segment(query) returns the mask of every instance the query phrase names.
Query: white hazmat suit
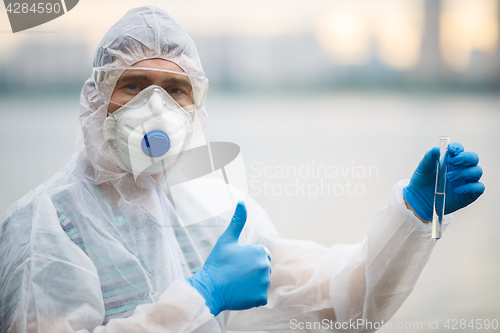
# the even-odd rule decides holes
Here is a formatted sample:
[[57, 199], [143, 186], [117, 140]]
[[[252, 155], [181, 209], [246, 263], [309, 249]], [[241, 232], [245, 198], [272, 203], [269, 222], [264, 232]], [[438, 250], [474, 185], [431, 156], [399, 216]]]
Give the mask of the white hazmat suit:
[[[410, 293], [433, 248], [429, 225], [421, 222], [405, 205], [402, 194], [405, 181], [396, 184], [391, 193], [387, 206], [377, 213], [368, 224], [368, 235], [362, 243], [353, 245], [340, 244], [327, 248], [309, 241], [280, 239], [270, 219], [256, 202], [247, 196], [248, 219], [239, 244], [262, 244], [272, 252], [272, 274], [267, 306], [242, 311], [225, 311], [215, 318], [210, 312], [203, 297], [185, 279], [200, 269], [218, 238], [225, 229], [233, 211], [185, 227], [169, 198], [166, 177], [158, 184], [148, 176], [154, 187], [138, 186], [132, 175], [122, 170], [111, 160], [103, 138], [103, 123], [107, 115], [107, 103], [98, 95], [92, 77], [84, 84], [80, 101], [81, 138], [70, 163], [55, 175], [14, 204], [0, 219], [0, 332], [110, 332], [176, 332], [270, 331], [275, 332], [290, 332], [292, 322], [319, 322], [324, 319], [344, 323], [361, 319], [372, 322], [388, 321]], [[144, 59], [159, 58], [172, 61], [189, 74], [204, 75], [194, 43], [185, 32], [168, 14], [156, 7], [142, 7], [131, 10], [109, 30], [101, 42], [95, 55], [94, 66], [113, 65], [130, 66]], [[205, 109], [197, 109], [198, 116], [203, 124], [206, 120]], [[366, 331], [362, 326], [341, 331]], [[194, 207], [197, 203], [196, 193], [190, 199]]]

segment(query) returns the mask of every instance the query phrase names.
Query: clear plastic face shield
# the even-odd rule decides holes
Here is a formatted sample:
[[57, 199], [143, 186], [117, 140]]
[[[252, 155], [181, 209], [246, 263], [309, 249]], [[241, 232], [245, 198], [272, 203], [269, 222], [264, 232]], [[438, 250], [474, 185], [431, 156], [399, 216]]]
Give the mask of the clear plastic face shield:
[[[112, 160], [122, 169], [134, 175], [134, 179], [140, 187], [156, 186], [147, 175], [155, 175], [168, 170], [166, 180], [172, 200], [184, 226], [189, 225], [223, 215], [229, 220], [238, 200], [244, 199], [248, 193], [245, 169], [240, 149], [237, 144], [226, 142], [205, 142], [201, 125], [196, 111], [204, 107], [208, 88], [208, 79], [174, 71], [133, 66], [129, 67], [95, 68], [93, 77], [101, 97], [108, 101], [108, 117], [104, 120], [103, 134]], [[191, 142], [203, 137], [202, 144]]]

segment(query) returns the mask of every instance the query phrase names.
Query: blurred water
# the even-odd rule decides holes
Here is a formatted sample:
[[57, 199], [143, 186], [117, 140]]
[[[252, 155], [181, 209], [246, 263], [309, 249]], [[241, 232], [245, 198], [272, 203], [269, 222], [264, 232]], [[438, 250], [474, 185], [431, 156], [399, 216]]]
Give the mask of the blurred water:
[[[411, 332], [442, 331], [428, 329], [428, 322], [439, 320], [441, 329], [446, 319], [500, 319], [500, 267], [499, 222], [495, 207], [500, 200], [499, 177], [497, 171], [500, 160], [497, 147], [500, 137], [498, 129], [500, 122], [500, 96], [473, 94], [411, 94], [399, 92], [341, 92], [334, 94], [222, 94], [210, 96], [206, 106], [211, 119], [206, 129], [207, 138], [212, 141], [228, 141], [238, 143], [242, 148], [250, 184], [249, 191], [268, 211], [282, 237], [309, 239], [328, 246], [338, 242], [353, 243], [364, 239], [366, 223], [374, 213], [385, 205], [391, 187], [400, 179], [409, 178], [424, 153], [436, 144], [439, 135], [447, 135], [479, 154], [484, 172], [485, 193], [478, 202], [455, 214], [455, 220], [438, 243], [432, 256], [413, 292], [391, 322], [422, 322], [423, 329], [405, 331]], [[78, 92], [60, 96], [0, 96], [0, 153], [2, 157], [0, 184], [0, 212], [4, 211], [25, 193], [48, 178], [69, 161], [73, 151], [78, 109]], [[313, 191], [325, 183], [337, 192], [318, 194]], [[296, 189], [297, 183], [305, 189], [288, 195], [279, 191], [286, 189]], [[319, 173], [326, 168], [329, 174], [312, 175], [313, 171]], [[304, 172], [294, 178], [293, 171]], [[266, 195], [264, 181], [269, 188]]]

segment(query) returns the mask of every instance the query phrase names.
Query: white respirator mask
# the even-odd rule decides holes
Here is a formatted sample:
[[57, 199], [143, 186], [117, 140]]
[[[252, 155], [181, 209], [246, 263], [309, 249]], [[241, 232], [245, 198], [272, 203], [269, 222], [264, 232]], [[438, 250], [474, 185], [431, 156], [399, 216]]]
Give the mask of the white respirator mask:
[[189, 141], [193, 132], [193, 118], [194, 110], [190, 113], [185, 110], [162, 88], [155, 85], [151, 85], [136, 95], [133, 99], [117, 110], [108, 114], [103, 126], [103, 134], [112, 160], [123, 170], [133, 174], [135, 179], [140, 175], [152, 175], [167, 169], [175, 163], [179, 153], [189, 148]]

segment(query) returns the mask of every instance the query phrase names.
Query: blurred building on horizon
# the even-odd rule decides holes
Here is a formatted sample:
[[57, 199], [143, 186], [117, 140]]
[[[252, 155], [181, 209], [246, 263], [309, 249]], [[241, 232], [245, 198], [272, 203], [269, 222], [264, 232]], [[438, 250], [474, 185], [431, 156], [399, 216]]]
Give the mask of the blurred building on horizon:
[[[268, 89], [348, 87], [373, 87], [377, 86], [398, 87], [456, 87], [496, 89], [500, 87], [500, 44], [499, 40], [500, 0], [427, 0], [413, 1], [413, 6], [385, 6], [376, 2], [356, 1], [337, 1], [339, 7], [329, 13], [319, 13], [315, 24], [307, 32], [272, 34], [192, 34], [212, 89]], [[91, 73], [93, 51], [90, 45], [80, 41], [69, 42], [65, 40], [52, 43], [42, 42], [35, 36], [16, 46], [0, 64], [0, 93], [24, 87], [43, 90], [57, 90], [63, 88], [80, 88]]]

